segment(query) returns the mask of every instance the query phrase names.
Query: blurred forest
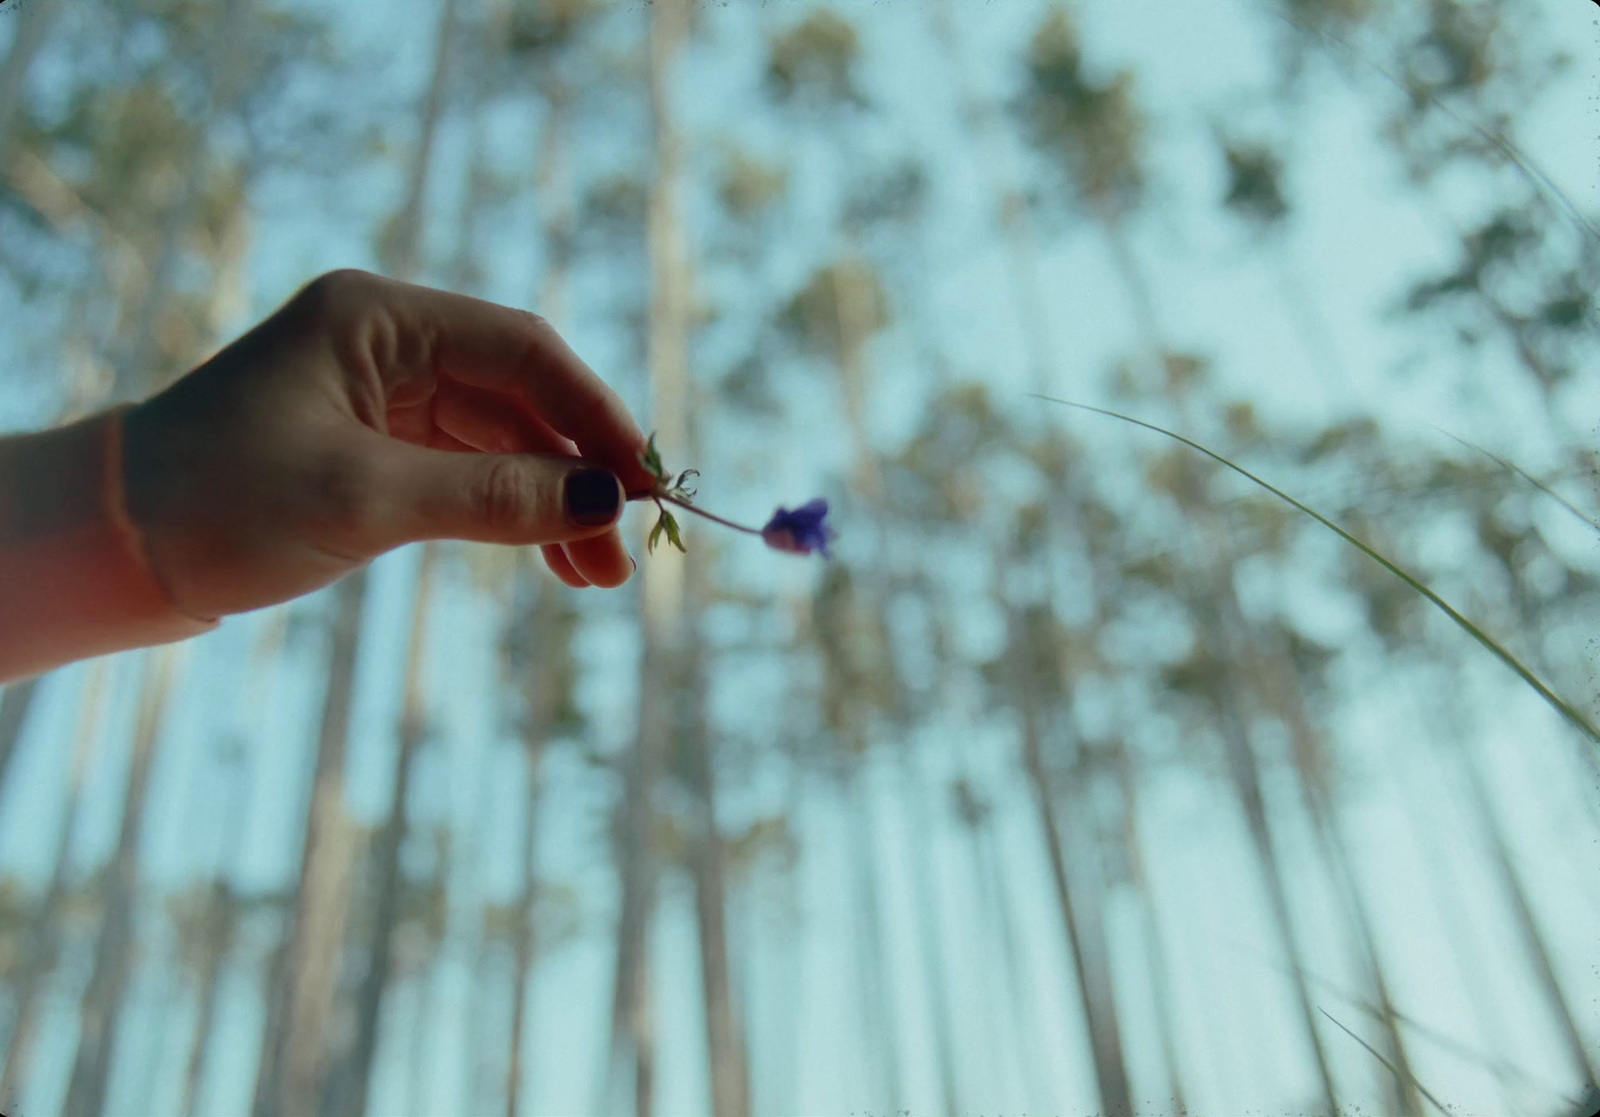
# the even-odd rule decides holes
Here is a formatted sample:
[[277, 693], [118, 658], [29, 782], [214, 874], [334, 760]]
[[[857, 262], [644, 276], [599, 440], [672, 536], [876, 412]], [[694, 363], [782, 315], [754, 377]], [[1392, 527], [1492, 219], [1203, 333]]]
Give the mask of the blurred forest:
[[[537, 310], [625, 396], [674, 468], [698, 467], [705, 507], [747, 521], [821, 493], [842, 531], [834, 561], [792, 559], [688, 517], [687, 552], [643, 553], [644, 516], [626, 520], [640, 573], [620, 592], [567, 590], [523, 552], [447, 543], [407, 548], [301, 602], [232, 619], [198, 641], [70, 666], [0, 692], [0, 1112], [18, 1115], [370, 1114], [1591, 1113], [1600, 1061], [1600, 525], [1600, 210], [1593, 190], [1597, 37], [1579, 0], [896, 0], [890, 3], [729, 0], [12, 0], [0, 7], [0, 427], [34, 429], [157, 391], [327, 269], [351, 265]], [[1302, 500], [1438, 595], [1435, 601], [1333, 531], [1189, 445], [1034, 393], [1115, 409], [1183, 433]]]

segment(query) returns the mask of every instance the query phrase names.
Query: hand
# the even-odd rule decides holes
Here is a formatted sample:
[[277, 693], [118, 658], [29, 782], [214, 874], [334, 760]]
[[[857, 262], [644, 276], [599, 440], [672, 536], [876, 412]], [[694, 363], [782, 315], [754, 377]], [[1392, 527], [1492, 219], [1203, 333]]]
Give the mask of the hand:
[[635, 569], [615, 526], [629, 491], [655, 483], [636, 459], [647, 440], [620, 400], [540, 317], [476, 299], [344, 269], [319, 276], [264, 322], [124, 418], [124, 469], [128, 512], [144, 533], [153, 567], [176, 604], [194, 616], [211, 617], [270, 605], [310, 592], [402, 543], [445, 538], [540, 546], [549, 568], [569, 586], [620, 586]]

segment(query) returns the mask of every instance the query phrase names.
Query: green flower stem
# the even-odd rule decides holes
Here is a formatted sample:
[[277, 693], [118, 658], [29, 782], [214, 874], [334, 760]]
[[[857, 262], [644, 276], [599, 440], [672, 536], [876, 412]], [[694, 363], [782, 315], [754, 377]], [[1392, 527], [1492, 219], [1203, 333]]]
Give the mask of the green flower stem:
[[648, 499], [654, 500], [658, 505], [664, 501], [731, 529], [754, 535], [762, 535], [760, 530], [725, 519], [659, 490], [648, 490], [628, 494], [628, 501]]

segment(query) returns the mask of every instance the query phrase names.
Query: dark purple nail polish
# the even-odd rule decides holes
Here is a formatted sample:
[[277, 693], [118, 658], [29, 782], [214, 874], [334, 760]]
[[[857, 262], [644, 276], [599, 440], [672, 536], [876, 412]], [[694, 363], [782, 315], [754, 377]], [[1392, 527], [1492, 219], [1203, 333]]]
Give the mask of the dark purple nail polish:
[[576, 470], [565, 479], [564, 500], [567, 514], [573, 523], [586, 527], [610, 524], [617, 516], [622, 504], [622, 489], [617, 476], [608, 471], [596, 469]]

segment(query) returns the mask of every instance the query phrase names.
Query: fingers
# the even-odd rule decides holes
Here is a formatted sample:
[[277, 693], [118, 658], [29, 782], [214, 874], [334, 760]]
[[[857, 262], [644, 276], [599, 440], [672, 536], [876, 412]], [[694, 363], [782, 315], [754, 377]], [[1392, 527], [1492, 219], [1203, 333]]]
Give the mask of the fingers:
[[468, 296], [407, 284], [394, 284], [394, 298], [401, 316], [423, 324], [432, 337], [437, 373], [473, 387], [517, 396], [556, 433], [572, 441], [581, 455], [616, 472], [630, 491], [649, 486], [654, 480], [635, 460], [647, 441], [620, 398], [579, 358], [547, 322], [531, 314]]
[[573, 568], [590, 584], [606, 588], [620, 586], [630, 578], [635, 568], [635, 563], [629, 555], [619, 532], [613, 529], [599, 536], [568, 542], [561, 547]]
[[561, 544], [546, 544], [541, 547], [541, 551], [548, 567], [557, 578], [570, 587], [581, 589], [588, 587], [590, 583], [576, 571]]
[[518, 397], [474, 388], [447, 379], [441, 381], [432, 401], [432, 421], [436, 427], [449, 433], [459, 440], [484, 452], [497, 453], [545, 453], [579, 457], [575, 443], [556, 432]]
[[[375, 435], [367, 455], [369, 474], [362, 527], [365, 545], [376, 554], [410, 541], [445, 538], [518, 545], [565, 543], [605, 536], [619, 519], [625, 501], [617, 476], [582, 460], [561, 455], [466, 453], [444, 448], [448, 434], [438, 439], [439, 448], [419, 447]], [[581, 553], [573, 566], [587, 578], [591, 568], [603, 584], [621, 584], [609, 576], [615, 565], [608, 557], [608, 543]]]

